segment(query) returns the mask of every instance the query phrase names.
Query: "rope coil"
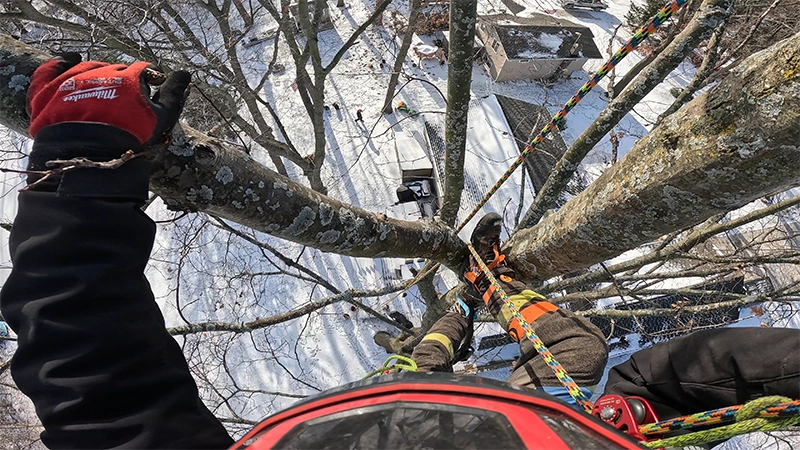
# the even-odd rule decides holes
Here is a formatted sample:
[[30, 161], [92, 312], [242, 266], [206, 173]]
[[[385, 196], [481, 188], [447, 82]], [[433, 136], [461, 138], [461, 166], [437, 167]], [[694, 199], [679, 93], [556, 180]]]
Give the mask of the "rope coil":
[[641, 443], [647, 448], [680, 447], [702, 444], [728, 439], [732, 437], [753, 432], [779, 431], [800, 424], [800, 401], [780, 396], [770, 396], [757, 399], [744, 404], [695, 414], [646, 425], [640, 426], [640, 431], [644, 434], [659, 434], [664, 432], [716, 425], [727, 424], [710, 429], [697, 431], [682, 435]]

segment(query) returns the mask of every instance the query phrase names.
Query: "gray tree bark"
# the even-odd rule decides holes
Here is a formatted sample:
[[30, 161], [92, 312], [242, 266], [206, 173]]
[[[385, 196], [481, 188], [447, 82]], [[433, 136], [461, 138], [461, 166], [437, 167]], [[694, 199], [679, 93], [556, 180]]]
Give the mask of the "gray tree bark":
[[[323, 195], [270, 170], [240, 150], [179, 123], [173, 132], [171, 144], [166, 148], [152, 148], [155, 158], [151, 187], [172, 209], [207, 212], [269, 234], [329, 252], [358, 257], [422, 257], [438, 261], [454, 268], [459, 267], [466, 252], [463, 242], [447, 227], [440, 223], [400, 221], [364, 210]], [[27, 134], [29, 117], [26, 112], [26, 93], [33, 71], [50, 56], [9, 37], [0, 34], [0, 123], [21, 134]]]
[[547, 210], [556, 206], [559, 196], [577, 169], [580, 163], [592, 148], [637, 104], [671, 72], [675, 69], [698, 44], [709, 37], [718, 26], [727, 19], [731, 11], [733, 0], [706, 0], [701, 6], [697, 13], [683, 30], [634, 81], [630, 88], [617, 95], [592, 124], [578, 138], [558, 162], [517, 229], [529, 228], [537, 224]]
[[517, 232], [506, 244], [509, 263], [516, 268], [524, 279], [545, 279], [604, 261], [667, 233], [697, 224], [711, 216], [738, 208], [764, 195], [800, 185], [800, 95], [800, 33], [747, 59], [720, 84], [691, 101], [639, 141], [627, 155], [578, 196], [533, 228]]
[[450, 49], [448, 59], [448, 81], [447, 106], [445, 124], [445, 159], [444, 192], [441, 203], [440, 220], [445, 224], [454, 225], [456, 220], [464, 184], [463, 172], [466, 143], [466, 131], [468, 115], [473, 61], [473, 45], [477, 12], [477, 0], [464, 0], [450, 3], [449, 27], [450, 31]]

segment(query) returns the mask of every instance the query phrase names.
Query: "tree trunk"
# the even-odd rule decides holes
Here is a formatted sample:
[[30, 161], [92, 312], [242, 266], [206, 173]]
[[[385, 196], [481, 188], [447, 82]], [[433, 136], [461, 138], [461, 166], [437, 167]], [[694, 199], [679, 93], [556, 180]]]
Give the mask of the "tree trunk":
[[450, 3], [449, 27], [450, 31], [450, 48], [448, 60], [448, 103], [445, 122], [445, 159], [444, 192], [441, 204], [440, 219], [444, 224], [455, 225], [464, 184], [463, 168], [465, 156], [467, 124], [473, 62], [473, 45], [477, 12], [477, 0], [464, 0]]
[[721, 22], [727, 20], [731, 10], [732, 0], [706, 0], [684, 30], [659, 54], [655, 60], [634, 82], [629, 89], [617, 94], [615, 98], [589, 127], [573, 144], [558, 162], [517, 229], [533, 227], [548, 209], [555, 207], [559, 196], [577, 169], [580, 163], [592, 148], [637, 104], [671, 72], [675, 69], [698, 44], [708, 37]]
[[627, 155], [578, 196], [533, 228], [516, 233], [506, 244], [509, 262], [524, 279], [545, 279], [604, 261], [667, 233], [694, 225], [713, 215], [738, 208], [764, 195], [784, 190], [800, 184], [800, 95], [800, 33], [746, 59], [725, 81], [687, 104], [639, 141]]
[[409, 19], [401, 45], [395, 60], [390, 78], [383, 109], [383, 114], [391, 114], [393, 111], [392, 100], [395, 94], [395, 90], [399, 81], [399, 77], [405, 60], [412, 41], [421, 10], [422, 0], [411, 0], [410, 7]]

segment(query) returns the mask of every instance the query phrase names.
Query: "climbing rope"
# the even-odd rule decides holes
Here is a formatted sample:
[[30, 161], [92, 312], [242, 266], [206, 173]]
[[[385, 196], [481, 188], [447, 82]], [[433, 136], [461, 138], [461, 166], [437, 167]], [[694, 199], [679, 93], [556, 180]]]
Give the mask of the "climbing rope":
[[[392, 372], [406, 371], [411, 372], [417, 372], [418, 368], [416, 362], [411, 358], [400, 355], [392, 355], [384, 362], [382, 366], [366, 375], [363, 379], [367, 379], [379, 374], [386, 375]], [[394, 361], [392, 365], [389, 364]]]
[[[455, 233], [460, 232], [471, 220], [505, 182], [534, 150], [537, 146], [585, 95], [592, 90], [603, 77], [654, 31], [657, 27], [661, 25], [683, 6], [689, 0], [672, 0], [650, 19], [613, 55], [604, 64], [577, 92], [562, 108], [529, 144], [525, 148], [517, 159], [478, 203], [465, 220], [456, 228]], [[405, 289], [383, 304], [384, 306], [415, 285], [425, 276], [439, 268], [439, 264], [434, 264], [429, 271], [420, 272]]]
[[582, 391], [559, 362], [555, 358], [546, 346], [535, 333], [532, 328], [523, 317], [520, 312], [510, 300], [494, 276], [470, 243], [466, 243], [467, 247], [475, 259], [479, 267], [492, 285], [504, 304], [513, 315], [524, 331], [526, 336], [532, 343], [534, 347], [562, 384], [573, 398], [587, 413], [591, 413], [593, 406], [591, 402]]
[[770, 396], [757, 399], [742, 405], [735, 406], [694, 414], [656, 423], [640, 426], [640, 431], [644, 434], [652, 434], [711, 425], [729, 424], [710, 429], [697, 431], [681, 435], [648, 442], [640, 443], [648, 448], [679, 447], [709, 443], [727, 439], [739, 435], [754, 432], [779, 431], [800, 424], [800, 400], [793, 400], [786, 397], [776, 396]]
[[456, 228], [456, 233], [460, 232], [464, 227], [479, 211], [494, 194], [534, 150], [537, 145], [562, 121], [572, 108], [580, 102], [597, 84], [611, 70], [658, 27], [668, 19], [684, 5], [689, 0], [671, 0], [654, 16], [638, 30], [626, 44], [610, 57], [605, 63], [577, 92], [573, 97], [569, 99], [559, 112], [554, 115], [551, 120], [525, 148], [518, 158], [507, 170], [489, 191], [483, 197], [464, 221]]
[[[745, 405], [737, 405], [670, 419], [650, 424], [641, 425], [638, 430], [644, 435], [656, 435], [678, 430], [688, 429], [714, 425], [726, 425], [737, 421], [737, 414]], [[769, 418], [783, 418], [787, 417], [800, 416], [800, 400], [787, 400], [776, 404], [772, 404], [760, 411], [758, 417]], [[763, 397], [766, 398], [775, 398], [773, 397]]]

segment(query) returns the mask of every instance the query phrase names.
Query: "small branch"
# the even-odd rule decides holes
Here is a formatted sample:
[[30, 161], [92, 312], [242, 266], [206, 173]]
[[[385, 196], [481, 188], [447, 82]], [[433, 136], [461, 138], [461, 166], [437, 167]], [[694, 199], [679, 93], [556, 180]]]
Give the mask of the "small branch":
[[[318, 274], [314, 272], [302, 265], [290, 259], [269, 245], [258, 240], [254, 237], [235, 229], [218, 217], [212, 215], [216, 222], [217, 226], [271, 253], [283, 262], [286, 266], [295, 268], [300, 272], [305, 273], [315, 281], [327, 289], [335, 294], [341, 294], [341, 291]], [[359, 308], [378, 319], [403, 331], [408, 332], [413, 334], [413, 331], [388, 318], [384, 315], [363, 303], [353, 299], [346, 299], [345, 301]], [[402, 288], [406, 289], [411, 286]]]
[[772, 295], [758, 295], [754, 296], [749, 296], [734, 300], [719, 302], [703, 305], [668, 308], [654, 308], [635, 310], [617, 310], [613, 309], [603, 310], [595, 310], [578, 311], [574, 313], [579, 316], [588, 317], [624, 318], [633, 316], [638, 317], [674, 317], [680, 314], [686, 314], [701, 313], [721, 309], [727, 309], [737, 307], [744, 307], [764, 302], [775, 301]]
[[39, 175], [42, 177], [20, 190], [25, 191], [33, 188], [51, 177], [65, 173], [73, 170], [85, 168], [90, 168], [112, 170], [118, 168], [127, 162], [134, 159], [145, 155], [150, 156], [147, 152], [134, 153], [132, 150], [128, 150], [119, 158], [108, 161], [102, 162], [93, 161], [86, 158], [75, 158], [67, 160], [53, 160], [45, 163], [46, 167], [51, 167], [51, 169], [45, 171], [23, 170], [19, 170], [4, 168], [0, 168], [0, 172], [9, 173], [16, 173], [34, 175]]
[[[244, 425], [253, 426], [257, 425], [261, 422], [255, 421], [239, 418], [223, 418], [217, 417], [218, 420], [223, 423], [240, 424]], [[304, 398], [303, 396], [299, 398]]]
[[368, 291], [348, 290], [336, 295], [331, 296], [316, 302], [312, 302], [294, 310], [268, 317], [247, 322], [236, 323], [218, 322], [204, 322], [168, 328], [168, 332], [173, 335], [186, 335], [205, 332], [223, 332], [246, 333], [301, 317], [331, 304], [343, 301], [348, 302], [354, 298], [363, 297], [375, 297], [395, 292], [404, 288], [405, 284], [398, 286], [389, 286], [379, 289]]
[[[722, 215], [713, 216], [687, 234], [676, 242], [666, 247], [661, 246], [648, 254], [617, 264], [608, 268], [609, 272], [616, 273], [637, 270], [648, 264], [667, 259], [678, 253], [685, 252], [714, 236], [777, 213], [800, 204], [800, 196], [796, 196], [755, 211], [733, 220], [720, 224], [716, 222], [721, 219]], [[539, 288], [539, 292], [544, 294], [564, 289], [571, 286], [583, 284], [590, 284], [609, 280], [608, 274], [602, 271], [595, 271], [584, 275], [552, 283]], [[709, 261], [709, 262], [732, 263], [730, 260]]]
[[127, 150], [120, 158], [102, 162], [93, 161], [86, 158], [75, 158], [67, 160], [54, 160], [46, 162], [46, 166], [54, 169], [50, 170], [61, 171], [58, 173], [61, 173], [81, 168], [114, 169], [118, 168], [123, 164], [129, 161], [144, 155], [144, 153], [135, 154], [132, 150]]
[[213, 100], [208, 97], [198, 85], [194, 83], [191, 83], [188, 85], [201, 95], [212, 108], [216, 111], [219, 116], [225, 123], [231, 132], [238, 137], [243, 146], [246, 150], [247, 155], [251, 153], [251, 149], [249, 145], [245, 142], [242, 136], [237, 131], [233, 126], [230, 121], [222, 111], [218, 107]]
[[338, 63], [345, 53], [355, 42], [364, 31], [373, 23], [377, 20], [393, 0], [385, 0], [376, 7], [372, 15], [354, 31], [350, 38], [344, 43], [334, 56], [329, 64], [323, 68], [324, 73], [329, 73]]
[[782, 0], [774, 0], [769, 6], [758, 18], [749, 31], [746, 37], [731, 51], [726, 53], [725, 57], [715, 68], [717, 71], [726, 60], [735, 57], [740, 50], [752, 39], [757, 29], [765, 18]]

